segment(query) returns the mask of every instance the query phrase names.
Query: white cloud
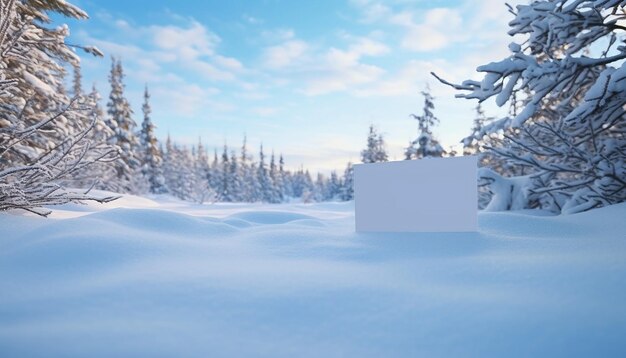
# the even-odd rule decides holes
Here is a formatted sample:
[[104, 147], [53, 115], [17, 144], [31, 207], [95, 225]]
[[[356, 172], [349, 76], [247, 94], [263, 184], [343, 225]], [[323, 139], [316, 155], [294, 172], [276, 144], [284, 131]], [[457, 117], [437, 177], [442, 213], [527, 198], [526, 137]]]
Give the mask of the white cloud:
[[193, 21], [190, 27], [186, 28], [175, 26], [150, 26], [149, 30], [155, 44], [158, 49], [165, 50], [172, 52], [181, 60], [194, 60], [203, 56], [210, 56], [215, 53], [215, 49], [221, 40], [218, 36], [208, 30], [200, 23]]
[[[375, 96], [384, 97], [391, 96], [395, 97], [402, 96], [417, 96], [424, 88], [425, 84], [432, 83], [436, 81], [429, 73], [434, 72], [445, 78], [449, 78], [457, 73], [452, 72], [448, 69], [454, 68], [449, 61], [441, 60], [434, 60], [430, 61], [420, 60], [411, 60], [404, 65], [401, 69], [389, 77], [353, 91], [356, 96], [363, 97], [371, 97]], [[446, 86], [433, 86], [433, 93], [437, 95], [442, 95], [453, 96], [453, 90]]]
[[359, 57], [364, 56], [380, 56], [389, 53], [390, 49], [384, 44], [380, 42], [367, 38], [358, 38], [349, 48], [349, 52]]
[[290, 66], [300, 61], [305, 55], [310, 46], [304, 41], [294, 39], [285, 42], [279, 45], [266, 48], [263, 55], [263, 62], [266, 67], [273, 69], [278, 69]]
[[361, 13], [360, 21], [367, 23], [372, 23], [378, 21], [387, 17], [392, 13], [391, 9], [387, 6], [381, 3], [376, 1], [366, 0], [351, 0], [351, 3], [360, 9]]
[[[218, 53], [217, 49], [221, 41], [220, 37], [195, 20], [191, 20], [185, 27], [172, 25], [160, 26], [154, 25], [134, 28], [133, 37], [124, 37], [128, 41], [123, 44], [91, 38], [87, 34], [83, 33], [87, 43], [94, 44], [109, 54], [121, 57], [125, 64], [135, 65], [143, 80], [162, 80], [162, 68], [174, 65], [184, 69], [195, 70], [200, 77], [213, 81], [235, 81], [237, 78], [236, 74], [245, 71], [245, 67], [239, 60]], [[131, 26], [123, 20], [113, 21], [114, 26], [120, 31], [126, 31], [125, 27]]]
[[373, 82], [379, 79], [386, 71], [380, 67], [362, 62], [362, 57], [379, 56], [386, 54], [390, 51], [387, 46], [379, 42], [365, 38], [354, 38], [353, 43], [349, 45], [347, 50], [342, 50], [335, 48], [330, 48], [319, 61], [321, 65], [318, 72], [308, 80], [304, 92], [308, 95], [318, 95], [327, 93], [352, 89], [353, 87]]
[[459, 10], [448, 8], [434, 8], [425, 12], [423, 21], [418, 23], [414, 21], [414, 15], [410, 12], [402, 12], [395, 15], [390, 18], [391, 23], [405, 28], [405, 33], [401, 41], [401, 46], [406, 49], [414, 51], [423, 52], [438, 50], [445, 48], [454, 43], [464, 38], [464, 34], [462, 30], [463, 21], [460, 14]]
[[277, 86], [283, 86], [293, 84], [299, 87], [299, 91], [308, 95], [317, 95], [346, 90], [356, 86], [374, 81], [386, 72], [378, 66], [362, 62], [364, 57], [382, 56], [390, 52], [389, 48], [381, 42], [365, 37], [358, 37], [342, 34], [342, 38], [350, 42], [345, 49], [334, 47], [326, 49], [315, 47], [299, 39], [288, 40], [279, 45], [266, 48], [262, 56], [262, 61], [265, 67], [275, 71], [276, 75], [272, 77], [272, 83]]
[[209, 110], [214, 110], [223, 111], [224, 104], [217, 101], [213, 98], [221, 92], [218, 88], [205, 87], [194, 84], [181, 83], [174, 86], [167, 86], [161, 85], [152, 87], [151, 90], [153, 98], [153, 107], [161, 113], [168, 115], [174, 115], [182, 117], [196, 117], [204, 114]]
[[304, 91], [308, 95], [317, 95], [340, 91], [348, 90], [354, 86], [361, 85], [373, 82], [380, 78], [385, 72], [385, 70], [377, 66], [360, 63], [353, 58], [351, 53], [346, 52], [335, 49], [331, 49], [326, 56], [326, 65], [321, 75], [310, 79]]
[[340, 65], [328, 68], [324, 77], [313, 78], [308, 82], [303, 92], [308, 95], [319, 95], [333, 92], [349, 90], [352, 86], [360, 85], [373, 82], [380, 78], [386, 71], [376, 66], [361, 64], [355, 64], [350, 66]]
[[244, 67], [242, 63], [236, 59], [231, 57], [228, 57], [220, 55], [216, 55], [214, 58], [215, 62], [222, 67], [233, 71], [237, 71], [243, 69]]
[[235, 76], [230, 72], [219, 68], [213, 64], [205, 61], [196, 60], [192, 60], [185, 64], [187, 68], [193, 70], [200, 75], [206, 79], [214, 81], [231, 81], [235, 79]]

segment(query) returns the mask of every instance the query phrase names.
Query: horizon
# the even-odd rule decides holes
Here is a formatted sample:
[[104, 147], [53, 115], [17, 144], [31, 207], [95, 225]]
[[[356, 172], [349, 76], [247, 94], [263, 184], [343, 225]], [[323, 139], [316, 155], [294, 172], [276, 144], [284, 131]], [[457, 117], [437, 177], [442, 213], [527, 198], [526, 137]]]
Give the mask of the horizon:
[[[441, 120], [433, 132], [447, 150], [452, 146], [460, 153], [463, 146], [458, 142], [470, 132], [477, 102], [454, 98], [455, 90], [437, 82], [430, 74], [431, 70], [451, 82], [480, 78], [475, 67], [505, 56], [512, 38], [505, 35], [510, 15], [502, 1], [436, 1], [428, 2], [399, 0], [381, 1], [367, 0], [325, 1], [304, 4], [278, 0], [255, 2], [174, 2], [162, 0], [146, 2], [109, 1], [102, 5], [86, 0], [72, 1], [87, 12], [91, 18], [85, 22], [55, 17], [54, 25], [69, 23], [72, 31], [69, 41], [83, 45], [94, 45], [105, 53], [104, 59], [80, 54], [84, 89], [95, 83], [105, 106], [110, 88], [107, 80], [111, 56], [121, 59], [124, 66], [126, 94], [134, 111], [135, 122], [140, 125], [142, 118], [143, 89], [146, 84], [151, 94], [152, 118], [161, 142], [169, 134], [174, 142], [183, 145], [195, 145], [200, 137], [210, 153], [226, 144], [232, 149], [238, 149], [246, 135], [250, 152], [258, 158], [258, 149], [262, 142], [268, 154], [273, 150], [284, 155], [286, 167], [291, 170], [303, 167], [314, 173], [342, 172], [347, 162], [360, 163], [360, 150], [365, 147], [369, 124], [374, 125], [385, 138], [390, 160], [403, 160], [403, 148], [417, 135], [417, 123], [409, 115], [422, 113], [422, 91], [428, 84], [435, 99], [435, 115]], [[488, 116], [503, 116], [507, 110], [488, 102], [483, 105]]]

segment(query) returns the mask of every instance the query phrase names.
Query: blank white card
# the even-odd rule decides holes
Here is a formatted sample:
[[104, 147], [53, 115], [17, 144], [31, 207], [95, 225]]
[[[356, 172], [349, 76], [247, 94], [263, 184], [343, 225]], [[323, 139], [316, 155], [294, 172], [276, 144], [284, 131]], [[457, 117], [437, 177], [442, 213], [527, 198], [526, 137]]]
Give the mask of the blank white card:
[[475, 156], [465, 156], [448, 158], [428, 158], [417, 160], [354, 165], [354, 183], [356, 231], [361, 232], [466, 232], [477, 231], [477, 160]]

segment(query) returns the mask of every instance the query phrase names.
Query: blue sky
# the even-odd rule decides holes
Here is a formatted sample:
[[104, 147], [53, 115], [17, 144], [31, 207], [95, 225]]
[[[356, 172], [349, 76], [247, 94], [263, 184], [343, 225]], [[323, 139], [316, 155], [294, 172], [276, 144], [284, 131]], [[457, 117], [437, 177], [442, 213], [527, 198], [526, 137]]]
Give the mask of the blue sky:
[[[92, 16], [88, 21], [70, 21], [71, 41], [99, 47], [107, 56], [102, 60], [83, 55], [83, 74], [86, 88], [94, 81], [105, 99], [109, 90], [107, 79], [111, 55], [122, 58], [126, 74], [127, 95], [135, 111], [135, 121], [140, 122], [143, 85], [147, 83], [152, 94], [153, 117], [160, 139], [169, 134], [179, 143], [195, 144], [200, 136], [210, 148], [224, 145], [239, 147], [245, 132], [254, 151], [262, 141], [266, 149], [284, 153], [287, 165], [293, 169], [302, 165], [314, 171], [342, 170], [347, 161], [359, 162], [359, 152], [364, 146], [369, 124], [374, 124], [386, 137], [391, 158], [402, 159], [402, 148], [416, 136], [417, 126], [408, 114], [421, 112], [423, 99], [420, 93], [428, 82], [435, 97], [436, 113], [442, 124], [434, 131], [446, 147], [456, 144], [470, 130], [475, 102], [454, 98], [454, 91], [436, 82], [429, 74], [431, 70], [454, 82], [477, 77], [475, 66], [503, 58], [512, 39], [505, 34], [510, 17], [501, 0], [424, 1], [420, 0], [347, 0], [299, 1], [265, 0], [254, 1], [74, 0]], [[506, 112], [488, 104], [488, 114], [498, 115]]]

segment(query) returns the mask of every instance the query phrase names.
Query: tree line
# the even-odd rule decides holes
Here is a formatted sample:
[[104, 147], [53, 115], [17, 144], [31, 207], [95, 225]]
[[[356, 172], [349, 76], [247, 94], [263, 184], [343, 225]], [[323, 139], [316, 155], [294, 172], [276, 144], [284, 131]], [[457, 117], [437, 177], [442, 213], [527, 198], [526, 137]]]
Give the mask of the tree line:
[[[133, 112], [124, 94], [124, 74], [121, 62], [113, 58], [109, 80], [111, 88], [105, 111], [100, 106], [100, 95], [96, 89], [84, 92], [81, 82], [79, 50], [95, 56], [103, 56], [97, 48], [66, 43], [68, 26], [48, 27], [53, 13], [76, 19], [88, 19], [84, 11], [62, 0], [19, 1], [0, 0], [0, 210], [21, 209], [45, 215], [49, 212], [41, 206], [83, 200], [110, 201], [115, 197], [91, 195], [92, 187], [123, 193], [169, 193], [184, 200], [209, 201], [283, 202], [293, 199], [312, 201], [352, 199], [352, 168], [350, 162], [343, 173], [312, 177], [307, 170], [287, 171], [282, 155], [267, 154], [260, 147], [256, 159], [247, 148], [245, 138], [239, 152], [226, 147], [211, 159], [201, 143], [192, 148], [175, 144], [169, 138], [164, 145], [157, 140], [151, 119], [150, 96], [147, 87], [142, 108], [143, 120], [139, 128], [133, 119]], [[510, 43], [510, 57], [477, 68], [485, 75], [482, 81], [469, 80], [457, 85], [432, 74], [442, 83], [463, 92], [458, 97], [479, 101], [470, 135], [462, 140], [463, 155], [479, 155], [480, 207], [489, 210], [544, 209], [562, 213], [572, 213], [626, 201], [626, 48], [620, 44], [625, 29], [619, 24], [626, 19], [625, 3], [621, 1], [592, 0], [567, 3], [559, 0], [540, 0], [508, 8], [514, 17], [509, 34], [526, 36], [524, 44]], [[407, 160], [457, 155], [453, 150], [445, 151], [431, 130], [440, 122], [435, 116], [433, 96], [425, 89], [423, 113], [410, 115], [418, 124], [417, 138], [409, 142], [404, 154]], [[384, 138], [370, 126], [366, 147], [361, 153], [361, 161], [367, 163], [388, 161]], [[500, 106], [508, 105], [511, 113], [501, 120], [487, 117], [479, 103], [491, 98]], [[72, 88], [66, 90], [64, 81], [69, 67], [74, 69]], [[604, 51], [598, 51], [599, 44], [606, 45]]]
[[308, 170], [302, 169], [291, 171], [286, 169], [283, 156], [265, 153], [262, 144], [256, 157], [250, 152], [245, 136], [239, 152], [225, 145], [220, 153], [215, 150], [211, 159], [201, 140], [193, 147], [177, 145], [168, 137], [163, 147], [154, 134], [155, 126], [151, 119], [150, 93], [146, 85], [142, 107], [143, 117], [141, 127], [137, 129], [129, 102], [124, 95], [124, 74], [121, 60], [113, 58], [109, 79], [111, 90], [107, 104], [107, 115], [102, 129], [95, 129], [109, 144], [118, 148], [120, 154], [116, 161], [102, 165], [94, 176], [106, 179], [99, 181], [96, 187], [123, 193], [140, 194], [170, 194], [181, 199], [203, 203], [208, 201], [281, 203], [297, 199], [305, 202], [352, 199], [352, 172], [350, 163], [342, 175], [333, 172], [327, 177], [321, 174], [313, 178]]

